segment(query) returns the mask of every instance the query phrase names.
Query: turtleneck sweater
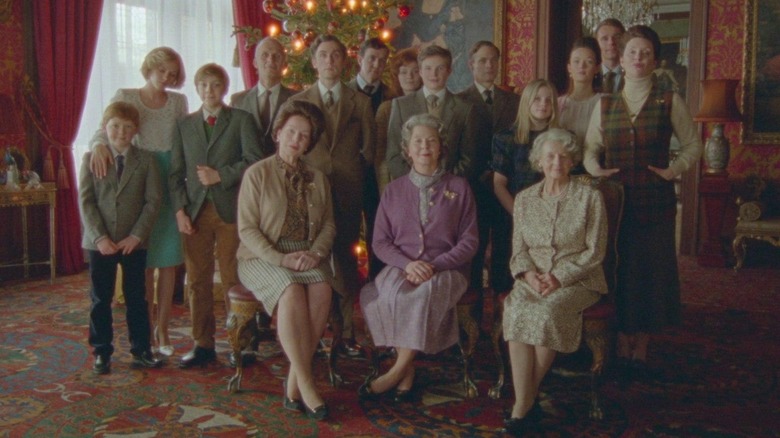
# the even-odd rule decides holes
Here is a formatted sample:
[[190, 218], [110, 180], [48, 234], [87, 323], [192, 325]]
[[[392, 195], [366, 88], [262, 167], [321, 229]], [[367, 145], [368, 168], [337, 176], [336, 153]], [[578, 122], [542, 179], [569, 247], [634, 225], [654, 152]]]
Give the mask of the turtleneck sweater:
[[[686, 171], [698, 161], [702, 153], [702, 144], [686, 103], [678, 94], [674, 92], [672, 101], [671, 120], [674, 133], [680, 144], [680, 152], [670, 166], [676, 176]], [[583, 163], [587, 171], [591, 173], [600, 168], [599, 158], [604, 148], [601, 126], [602, 102], [599, 102], [591, 117], [585, 140], [584, 158]], [[630, 115], [633, 122], [644, 104], [653, 87], [652, 75], [642, 78], [630, 78], [624, 76], [625, 86], [620, 96], [626, 104]]]

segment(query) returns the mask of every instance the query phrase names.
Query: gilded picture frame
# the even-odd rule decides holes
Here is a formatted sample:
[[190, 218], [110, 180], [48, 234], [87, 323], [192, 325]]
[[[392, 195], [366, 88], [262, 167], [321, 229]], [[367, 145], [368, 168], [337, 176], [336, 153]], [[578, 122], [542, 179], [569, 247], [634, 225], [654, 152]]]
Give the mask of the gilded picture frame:
[[744, 144], [780, 144], [780, 0], [746, 0], [746, 27], [743, 78], [743, 106], [744, 120], [742, 138]]
[[[395, 37], [392, 43], [397, 50], [412, 47], [422, 48], [434, 44], [448, 48], [453, 54], [453, 69], [448, 81], [448, 88], [454, 92], [459, 92], [472, 84], [473, 80], [468, 64], [469, 50], [474, 43], [481, 40], [491, 41], [504, 52], [504, 28], [506, 9], [506, 0], [413, 0], [407, 3], [411, 5], [411, 15], [398, 22], [391, 23], [391, 27], [395, 27]], [[502, 67], [496, 82], [501, 83], [503, 71]]]

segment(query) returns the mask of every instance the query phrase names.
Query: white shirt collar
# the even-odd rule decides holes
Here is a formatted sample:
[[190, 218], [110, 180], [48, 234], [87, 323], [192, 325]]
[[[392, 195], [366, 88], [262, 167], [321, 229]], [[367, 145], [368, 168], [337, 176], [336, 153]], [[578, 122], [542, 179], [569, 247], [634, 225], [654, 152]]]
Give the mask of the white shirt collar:
[[446, 96], [447, 89], [445, 88], [437, 92], [434, 92], [430, 90], [425, 87], [423, 87], [423, 91], [424, 95], [426, 98], [431, 95], [436, 95], [439, 99], [440, 102], [444, 102], [443, 101]]
[[216, 111], [215, 112], [211, 112], [206, 109], [204, 107], [200, 108], [202, 109], [203, 120], [207, 122], [208, 117], [213, 115], [214, 117], [218, 118], [221, 111], [221, 107]]
[[356, 79], [358, 86], [361, 91], [368, 85], [370, 85], [374, 87], [372, 93], [376, 91], [379, 87], [380, 85], [380, 81], [377, 81], [373, 83], [368, 83], [359, 73], [357, 76], [356, 74]]
[[336, 83], [333, 87], [329, 90], [318, 80], [317, 83], [321, 98], [324, 103], [325, 97], [326, 92], [331, 90], [334, 103], [336, 103], [339, 101], [341, 92], [341, 82]]

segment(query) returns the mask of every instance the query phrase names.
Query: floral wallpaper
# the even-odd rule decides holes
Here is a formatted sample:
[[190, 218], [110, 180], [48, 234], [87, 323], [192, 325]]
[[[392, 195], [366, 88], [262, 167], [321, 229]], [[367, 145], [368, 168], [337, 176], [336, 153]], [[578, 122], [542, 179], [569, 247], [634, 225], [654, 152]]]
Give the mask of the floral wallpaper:
[[[22, 5], [22, 0], [0, 0], [0, 38], [3, 42], [0, 46], [0, 94], [5, 94], [14, 98], [19, 78], [24, 74], [24, 69]], [[23, 147], [25, 143], [25, 135], [8, 135], [0, 134], [0, 149], [10, 145]], [[19, 111], [21, 121], [21, 111], [15, 106], [14, 110]]]
[[503, 51], [505, 55], [505, 76], [504, 84], [515, 89], [520, 88], [535, 78], [536, 66], [536, 30], [537, 0], [507, 0], [506, 22], [504, 29], [504, 46]]
[[[711, 79], [742, 79], [743, 73], [745, 34], [744, 30], [745, 22], [746, 4], [745, 0], [709, 0], [706, 58], [706, 78]], [[780, 145], [742, 145], [741, 140], [741, 124], [731, 123], [726, 125], [726, 134], [731, 144], [731, 157], [728, 168], [729, 174], [733, 177], [741, 178], [753, 173], [761, 177], [772, 179], [780, 179]], [[741, 102], [740, 95], [737, 102]]]

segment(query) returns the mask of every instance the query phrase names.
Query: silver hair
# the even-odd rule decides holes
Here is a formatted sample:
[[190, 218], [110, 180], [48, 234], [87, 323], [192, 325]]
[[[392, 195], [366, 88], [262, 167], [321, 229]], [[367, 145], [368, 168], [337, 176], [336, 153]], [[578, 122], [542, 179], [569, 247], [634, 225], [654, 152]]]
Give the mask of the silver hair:
[[401, 143], [402, 155], [411, 166], [411, 160], [408, 154], [408, 148], [413, 129], [418, 126], [425, 126], [434, 129], [438, 134], [440, 146], [440, 165], [444, 165], [447, 154], [447, 148], [445, 143], [446, 135], [446, 131], [443, 122], [437, 117], [428, 113], [422, 113], [410, 117], [404, 124], [401, 131], [402, 139]]
[[562, 144], [571, 159], [574, 167], [582, 161], [582, 149], [578, 143], [576, 136], [571, 132], [567, 130], [559, 128], [552, 128], [538, 135], [533, 144], [532, 149], [529, 155], [529, 160], [532, 166], [536, 168], [541, 168], [540, 164], [542, 156], [542, 149], [544, 144], [548, 142], [554, 142]]

